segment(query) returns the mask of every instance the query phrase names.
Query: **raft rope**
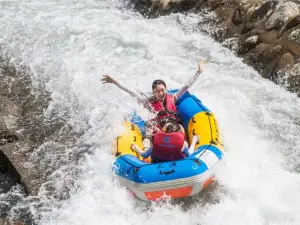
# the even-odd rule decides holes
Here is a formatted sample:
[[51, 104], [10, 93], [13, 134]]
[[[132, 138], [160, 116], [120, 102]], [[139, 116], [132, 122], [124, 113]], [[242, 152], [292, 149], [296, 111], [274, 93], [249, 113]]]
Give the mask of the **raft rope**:
[[[213, 139], [212, 127], [211, 122], [211, 118], [210, 120], [211, 113], [204, 108], [202, 104], [199, 104], [202, 102], [193, 95], [190, 96], [196, 101], [196, 102], [200, 108], [204, 111], [205, 111], [206, 116], [207, 115], [210, 127], [211, 139], [209, 146], [198, 156], [198, 159], [213, 145], [211, 144], [216, 144], [214, 140]], [[191, 118], [194, 119], [194, 118], [195, 117]]]

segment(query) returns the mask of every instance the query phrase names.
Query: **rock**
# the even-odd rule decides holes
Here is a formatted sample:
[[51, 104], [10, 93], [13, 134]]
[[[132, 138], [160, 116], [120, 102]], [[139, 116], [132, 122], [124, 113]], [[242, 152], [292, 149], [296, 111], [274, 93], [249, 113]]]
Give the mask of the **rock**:
[[281, 52], [282, 48], [283, 48], [282, 45], [275, 45], [275, 46], [268, 49], [270, 50], [263, 53], [264, 57], [271, 58], [269, 57], [273, 57], [277, 55]]
[[196, 5], [198, 1], [196, 0], [182, 0], [184, 1], [180, 1], [179, 4], [179, 9], [183, 11], [187, 11], [193, 9]]
[[226, 41], [225, 40], [227, 32], [227, 27], [223, 25], [216, 27], [211, 33], [214, 38], [220, 42]]
[[255, 47], [258, 42], [258, 35], [254, 35], [249, 37], [244, 40], [246, 41], [241, 42], [240, 47], [238, 51], [239, 54], [243, 54], [247, 52], [253, 48]]
[[238, 37], [232, 37], [234, 38], [229, 38], [225, 40], [222, 44], [222, 46], [226, 47], [232, 50], [236, 53], [238, 52], [240, 44], [240, 41]]
[[294, 58], [292, 54], [288, 52], [284, 54], [277, 60], [277, 65], [272, 74], [271, 78], [275, 83], [286, 86], [287, 81], [286, 76], [293, 65], [294, 63]]
[[263, 70], [261, 76], [262, 74], [262, 77], [268, 78], [272, 77], [273, 72], [276, 66], [276, 63], [281, 52], [283, 48], [282, 45], [276, 45], [272, 44], [274, 45], [270, 45], [270, 47], [264, 52], [260, 58], [261, 62], [265, 64], [265, 67], [262, 67]]
[[130, 8], [134, 8], [135, 10], [143, 15], [148, 18], [150, 13], [151, 12], [154, 5], [155, 4], [151, 1], [153, 0], [129, 0], [129, 4]]
[[289, 1], [281, 4], [279, 6], [265, 23], [265, 27], [267, 30], [274, 29], [278, 29], [283, 26], [283, 24], [292, 18], [299, 15], [299, 10], [297, 4], [293, 2]]
[[239, 25], [244, 22], [247, 14], [247, 11], [244, 9], [240, 7], [237, 7], [233, 14], [232, 19], [232, 23], [235, 25]]
[[2, 131], [0, 131], [0, 146], [3, 145], [7, 144], [8, 143], [14, 142], [18, 140], [18, 138], [16, 134], [13, 134], [6, 130]]
[[269, 46], [270, 45], [262, 43], [258, 45], [254, 48], [255, 49], [250, 50], [245, 56], [243, 60], [246, 63], [252, 66], [256, 69], [260, 71], [260, 73], [262, 68], [261, 64], [259, 67], [260, 62], [259, 58], [263, 53], [263, 52], [267, 50]]
[[172, 0], [164, 0], [157, 3], [159, 4], [161, 9], [166, 11], [172, 8], [172, 6], [178, 6], [177, 2]]
[[10, 174], [0, 172], [0, 194], [6, 193], [14, 186], [19, 183], [19, 180], [18, 180], [13, 176]]
[[7, 218], [3, 217], [1, 217], [0, 220], [0, 225], [26, 225], [26, 223], [24, 221], [20, 220], [11, 220]]
[[215, 9], [221, 5], [225, 3], [225, 0], [207, 0], [207, 4], [210, 9], [210, 10], [214, 10]]
[[[28, 72], [29, 70], [18, 65], [12, 65], [9, 59], [3, 59], [0, 54], [0, 62], [1, 74], [0, 79], [10, 85], [4, 85], [0, 93], [0, 150], [6, 157], [21, 178], [20, 179], [28, 194], [33, 195], [37, 194], [41, 184], [48, 178], [48, 174], [56, 170], [61, 165], [57, 159], [55, 164], [52, 162], [46, 165], [47, 161], [43, 164], [38, 160], [44, 160], [40, 158], [33, 162], [32, 155], [45, 143], [56, 143], [49, 147], [52, 151], [48, 153], [55, 158], [56, 154], [57, 146], [63, 145], [75, 141], [74, 133], [70, 133], [67, 127], [66, 136], [56, 134], [64, 131], [61, 129], [66, 123], [66, 121], [46, 118], [44, 113], [50, 101], [49, 93], [45, 93], [43, 86], [38, 90], [34, 89], [31, 83], [31, 77]], [[64, 160], [70, 160], [67, 156]], [[0, 163], [2, 158], [0, 153]], [[38, 95], [33, 94], [38, 92]]]
[[300, 76], [300, 63], [298, 63], [294, 65], [293, 66], [291, 70], [290, 73], [291, 76]]
[[300, 43], [300, 28], [297, 29], [291, 32], [287, 38], [290, 42], [294, 43], [299, 45]]
[[250, 44], [256, 44], [258, 40], [258, 35], [253, 35], [255, 36], [248, 37], [245, 41], [245, 43]]
[[278, 1], [272, 0], [270, 1], [268, 1], [263, 4], [257, 9], [253, 12], [249, 19], [246, 23], [246, 28], [251, 30], [252, 29], [256, 27], [257, 27], [268, 18], [279, 3]]
[[300, 25], [300, 15], [297, 16], [291, 19], [285, 24], [280, 32], [280, 34], [283, 34], [293, 28]]
[[[201, 31], [207, 33], [219, 42], [224, 46], [238, 53], [239, 56], [244, 58], [244, 62], [250, 65], [265, 77], [278, 83], [276, 80], [282, 76], [281, 72], [284, 71], [288, 74], [292, 68], [291, 65], [300, 60], [300, 17], [299, 12], [300, 4], [300, 0], [271, 0], [267, 1], [257, 0], [174, 0], [174, 2], [167, 0], [157, 0], [157, 4], [162, 5], [167, 3], [168, 7], [151, 7], [150, 12], [152, 18], [161, 15], [165, 15], [172, 12], [183, 12], [188, 10], [191, 12], [201, 14], [200, 20], [198, 26]], [[150, 1], [141, 0], [145, 6]], [[294, 81], [291, 83], [297, 83], [296, 79], [289, 78]], [[139, 0], [130, 0], [136, 2]]]
[[284, 54], [283, 54], [278, 63], [277, 69], [279, 70], [283, 70], [287, 71], [287, 70], [291, 69], [294, 64], [294, 58], [292, 54], [288, 52]]
[[202, 10], [203, 9], [206, 2], [206, 0], [197, 0], [196, 4], [193, 10], [194, 12], [198, 12]]
[[287, 82], [288, 84], [287, 89], [292, 92], [300, 93], [300, 63], [298, 63], [294, 65], [288, 74]]
[[[261, 73], [262, 73], [262, 76], [266, 78], [270, 78], [272, 74], [271, 72], [275, 66], [274, 60], [275, 60], [278, 54], [282, 51], [282, 47], [281, 45], [267, 44], [261, 43], [247, 53], [244, 58], [244, 62], [245, 62]], [[271, 63], [272, 66], [267, 66]], [[268, 67], [267, 71], [265, 69]]]

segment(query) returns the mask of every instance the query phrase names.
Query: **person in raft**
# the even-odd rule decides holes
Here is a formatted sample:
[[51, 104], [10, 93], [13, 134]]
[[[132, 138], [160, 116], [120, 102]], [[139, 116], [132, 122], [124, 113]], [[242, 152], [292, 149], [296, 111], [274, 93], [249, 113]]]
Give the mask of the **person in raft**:
[[198, 69], [194, 75], [188, 80], [186, 84], [175, 93], [173, 94], [167, 94], [167, 86], [163, 80], [155, 80], [152, 85], [153, 96], [147, 97], [146, 93], [139, 93], [127, 87], [114, 79], [108, 75], [103, 75], [103, 78], [101, 80], [103, 84], [108, 83], [114, 84], [137, 99], [139, 103], [152, 112], [156, 114], [156, 117], [146, 123], [146, 137], [143, 141], [143, 145], [144, 145], [146, 149], [149, 148], [151, 142], [150, 141], [151, 137], [158, 131], [168, 122], [179, 122], [179, 118], [178, 118], [175, 104], [178, 99], [186, 93], [186, 92], [197, 79], [204, 69], [205, 60], [200, 60], [198, 64]]
[[151, 154], [151, 162], [154, 163], [179, 160], [187, 157], [194, 152], [195, 146], [199, 140], [199, 136], [195, 135], [193, 137], [192, 142], [189, 149], [188, 144], [185, 140], [185, 135], [184, 128], [180, 124], [176, 123], [166, 123], [162, 129], [154, 134], [153, 139], [153, 144], [145, 151], [141, 150], [136, 144], [131, 144], [131, 149], [135, 151], [140, 154], [144, 158], [148, 158]]

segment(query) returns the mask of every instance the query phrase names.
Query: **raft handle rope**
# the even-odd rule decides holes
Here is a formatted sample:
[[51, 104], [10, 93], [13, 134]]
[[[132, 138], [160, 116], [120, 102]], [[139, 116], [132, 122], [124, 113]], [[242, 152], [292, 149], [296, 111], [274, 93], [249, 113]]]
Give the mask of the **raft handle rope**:
[[[210, 145], [212, 144], [216, 145], [217, 143], [221, 145], [222, 147], [223, 145], [223, 143], [220, 143], [217, 136], [216, 139], [215, 137], [216, 143], [213, 139], [212, 130], [211, 124], [212, 122], [210, 118], [212, 116], [211, 112], [205, 110], [204, 109], [200, 103], [199, 105], [199, 101], [201, 104], [201, 101], [194, 96], [192, 94], [191, 96], [197, 103], [203, 111], [205, 111], [205, 113], [208, 117], [209, 118], [209, 122], [211, 129], [211, 139], [212, 139], [210, 143]], [[216, 126], [217, 131], [216, 129], [217, 132], [218, 130], [217, 123], [214, 117], [214, 122]]]
[[[191, 96], [202, 110], [205, 111], [206, 116], [207, 115], [209, 122], [211, 134], [211, 140], [209, 145], [198, 157], [198, 161], [202, 155], [212, 146], [212, 144], [216, 145], [216, 143], [213, 139], [212, 128], [210, 117], [213, 115], [203, 107], [200, 100], [198, 99], [193, 95], [191, 95]], [[196, 117], [192, 117], [192, 122], [195, 123], [196, 123], [195, 118]], [[195, 130], [193, 130], [193, 135], [195, 135]], [[195, 162], [197, 163], [196, 160]]]
[[115, 155], [117, 157], [121, 155], [121, 151], [120, 153], [118, 147], [119, 149], [119, 138], [120, 138], [118, 135], [117, 140], [117, 151]]
[[169, 171], [162, 171], [161, 169], [160, 174], [167, 175], [174, 173], [176, 171], [173, 169]]
[[194, 115], [192, 118], [192, 122], [195, 123], [196, 123]]

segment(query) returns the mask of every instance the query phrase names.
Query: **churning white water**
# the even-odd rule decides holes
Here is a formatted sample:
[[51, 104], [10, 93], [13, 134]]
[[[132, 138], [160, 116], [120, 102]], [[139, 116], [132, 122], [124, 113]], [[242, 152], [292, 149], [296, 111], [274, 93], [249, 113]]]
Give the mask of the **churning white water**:
[[[262, 78], [227, 50], [205, 35], [197, 32], [196, 25], [201, 17], [194, 15], [190, 16], [176, 15], [150, 20], [146, 20], [136, 13], [125, 8], [122, 1], [116, 0], [41, 1], [37, 0], [23, 1], [0, 1], [0, 45], [33, 71], [34, 85], [45, 84], [53, 99], [45, 114], [67, 119], [73, 130], [82, 134], [73, 147], [88, 146], [94, 154], [85, 156], [77, 166], [82, 167], [82, 173], [74, 177], [78, 186], [72, 192], [70, 199], [58, 202], [50, 201], [50, 209], [38, 213], [42, 216], [39, 224], [77, 225], [82, 224], [150, 224], [253, 225], [300, 225], [300, 156], [300, 100], [294, 95]], [[147, 119], [148, 114], [127, 94], [113, 85], [102, 85], [100, 81], [101, 74], [111, 74], [117, 79], [138, 90], [151, 91], [150, 83], [157, 78], [163, 78], [170, 88], [178, 88], [196, 71], [199, 58], [209, 59], [211, 63], [206, 65], [205, 71], [191, 89], [216, 116], [219, 123], [227, 153], [224, 163], [217, 174], [218, 188], [213, 193], [217, 200], [204, 203], [199, 197], [195, 197], [192, 204], [184, 209], [179, 202], [175, 204], [169, 202], [146, 204], [134, 198], [122, 187], [115, 182], [110, 169], [114, 159], [109, 153], [113, 146], [113, 140], [121, 130], [120, 123], [133, 106]], [[58, 189], [61, 184], [61, 179], [55, 180]]]

